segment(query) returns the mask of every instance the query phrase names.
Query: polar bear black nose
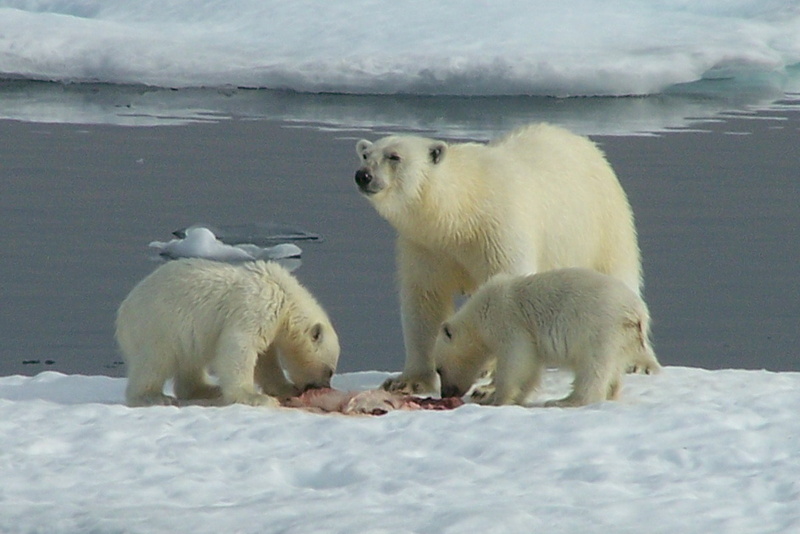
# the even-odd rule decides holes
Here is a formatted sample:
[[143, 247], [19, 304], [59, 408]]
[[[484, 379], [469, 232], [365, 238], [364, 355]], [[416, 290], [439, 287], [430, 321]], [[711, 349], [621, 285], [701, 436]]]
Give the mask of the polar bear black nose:
[[367, 170], [362, 168], [357, 171], [355, 175], [355, 180], [358, 186], [363, 190], [372, 182], [373, 178], [372, 174]]

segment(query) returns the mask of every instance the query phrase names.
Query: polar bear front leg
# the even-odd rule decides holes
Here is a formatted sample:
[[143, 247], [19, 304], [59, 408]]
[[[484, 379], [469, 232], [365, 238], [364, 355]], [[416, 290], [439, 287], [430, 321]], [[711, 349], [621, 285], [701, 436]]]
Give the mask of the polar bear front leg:
[[401, 316], [406, 353], [405, 367], [401, 375], [387, 379], [382, 386], [385, 390], [411, 395], [437, 392], [439, 388], [438, 379], [432, 355], [432, 349], [439, 326], [446, 318], [452, 306], [448, 307], [444, 296], [432, 291], [425, 291], [401, 297]]
[[[499, 343], [495, 349], [497, 358], [496, 370], [494, 378], [494, 393], [485, 398], [478, 401], [482, 404], [503, 405], [525, 405], [528, 397], [540, 384], [544, 365], [535, 350], [529, 337], [524, 333], [511, 329], [500, 336]], [[499, 330], [510, 325], [498, 325]]]
[[300, 389], [287, 380], [280, 363], [277, 349], [272, 345], [264, 353], [259, 354], [255, 369], [255, 383], [261, 387], [262, 392], [268, 395], [280, 398], [287, 398], [296, 396], [301, 393]]
[[432, 350], [440, 324], [454, 312], [453, 300], [461, 275], [452, 262], [421, 247], [400, 238], [398, 242], [398, 271], [400, 282], [400, 303], [402, 324], [406, 354], [405, 366], [401, 375], [387, 379], [382, 386], [385, 390], [409, 394], [437, 393], [439, 388], [439, 381], [432, 355]]
[[253, 345], [253, 336], [243, 332], [228, 328], [224, 330], [220, 337], [216, 357], [213, 363], [213, 368], [218, 376], [223, 398], [226, 403], [237, 403], [258, 406], [276, 407], [280, 404], [277, 399], [268, 395], [258, 393], [255, 388], [254, 376], [258, 353], [257, 349]]

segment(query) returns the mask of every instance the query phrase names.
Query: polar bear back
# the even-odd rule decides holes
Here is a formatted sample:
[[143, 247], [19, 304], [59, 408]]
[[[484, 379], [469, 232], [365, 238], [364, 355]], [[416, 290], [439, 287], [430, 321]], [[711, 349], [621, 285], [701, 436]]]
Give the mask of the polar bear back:
[[521, 219], [514, 227], [534, 229], [520, 239], [528, 238], [527, 245], [537, 252], [537, 272], [576, 266], [590, 268], [617, 276], [638, 294], [641, 283], [640, 260], [632, 213], [628, 200], [615, 174], [602, 153], [593, 142], [559, 127], [547, 124], [536, 124], [516, 131], [487, 145], [493, 164], [504, 170], [498, 175], [491, 175], [492, 182], [499, 188], [503, 197], [493, 203], [508, 207], [507, 214]]
[[[371, 144], [360, 145], [366, 166], [387, 187], [369, 197], [376, 209], [395, 227], [402, 238], [454, 261], [468, 272], [472, 280], [470, 291], [497, 273], [525, 274], [569, 267], [591, 268], [619, 278], [638, 294], [641, 283], [640, 258], [632, 212], [625, 193], [602, 152], [588, 139], [553, 125], [535, 124], [515, 131], [490, 143], [449, 143], [412, 136], [390, 136]], [[427, 151], [436, 146], [438, 157], [434, 162]]]
[[117, 319], [117, 338], [124, 354], [139, 352], [127, 348], [140, 346], [145, 342], [150, 343], [152, 352], [174, 355], [176, 363], [207, 364], [213, 359], [222, 329], [232, 324], [253, 335], [254, 341], [274, 338], [274, 332], [262, 331], [266, 324], [276, 328], [286, 294], [274, 280], [284, 278], [284, 271], [279, 265], [263, 262], [235, 265], [199, 259], [185, 259], [167, 263], [141, 281], [120, 306]]
[[[503, 295], [498, 306], [492, 308], [485, 324], [504, 325], [531, 334], [531, 339], [544, 363], [559, 366], [573, 359], [575, 355], [592, 353], [602, 346], [626, 348], [624, 364], [636, 362], [639, 352], [649, 352], [649, 313], [644, 302], [621, 281], [588, 269], [572, 268], [541, 273], [531, 276], [494, 281]], [[486, 330], [486, 334], [492, 336], [498, 333], [497, 327]]]

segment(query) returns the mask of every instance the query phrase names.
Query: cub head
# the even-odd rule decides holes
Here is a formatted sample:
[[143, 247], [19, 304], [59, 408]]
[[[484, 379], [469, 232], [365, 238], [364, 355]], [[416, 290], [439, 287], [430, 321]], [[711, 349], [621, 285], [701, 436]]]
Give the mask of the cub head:
[[302, 391], [307, 389], [329, 387], [331, 379], [336, 370], [340, 351], [340, 347], [338, 337], [333, 327], [328, 320], [313, 321], [303, 317], [299, 324], [294, 324], [291, 333], [280, 346], [280, 362], [292, 383]]
[[437, 371], [440, 377], [442, 397], [462, 397], [476, 381], [488, 358], [488, 349], [478, 336], [467, 324], [459, 322], [457, 316], [443, 323], [439, 330], [433, 350]]
[[391, 214], [400, 211], [418, 198], [426, 180], [434, 168], [442, 163], [446, 156], [447, 144], [443, 142], [414, 136], [388, 136], [373, 142], [362, 140], [356, 144], [356, 151], [362, 166], [356, 171], [355, 180], [360, 192], [366, 196], [383, 216], [391, 220]]

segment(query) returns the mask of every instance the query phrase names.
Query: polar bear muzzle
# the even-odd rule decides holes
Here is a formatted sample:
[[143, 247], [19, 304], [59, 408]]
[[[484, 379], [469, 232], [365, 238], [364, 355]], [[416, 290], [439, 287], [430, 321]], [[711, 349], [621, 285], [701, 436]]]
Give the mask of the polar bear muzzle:
[[317, 381], [304, 384], [302, 388], [303, 392], [316, 389], [327, 389], [331, 388], [331, 380], [333, 376], [335, 370], [328, 368], [322, 371], [322, 378]]
[[360, 191], [364, 194], [369, 195], [374, 194], [382, 190], [385, 186], [383, 181], [377, 179], [369, 169], [365, 167], [356, 170], [355, 179]]
[[356, 171], [356, 184], [358, 185], [358, 189], [365, 195], [373, 195], [382, 191], [389, 185], [387, 180], [375, 174], [367, 167], [362, 167]]

